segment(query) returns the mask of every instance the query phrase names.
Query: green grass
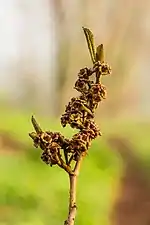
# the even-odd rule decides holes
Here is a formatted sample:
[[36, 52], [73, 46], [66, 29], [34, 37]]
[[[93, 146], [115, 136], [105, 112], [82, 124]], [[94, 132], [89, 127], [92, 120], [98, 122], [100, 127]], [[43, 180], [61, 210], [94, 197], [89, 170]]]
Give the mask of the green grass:
[[[40, 159], [40, 150], [32, 148], [32, 143], [28, 136], [28, 132], [32, 131], [32, 127], [30, 121], [30, 115], [17, 112], [13, 112], [1, 111], [0, 118], [0, 130], [4, 129], [13, 132], [15, 136], [29, 145], [29, 151], [24, 156], [14, 155], [0, 155], [0, 162], [0, 225], [54, 225], [63, 224], [67, 214], [68, 194], [68, 181], [67, 174], [56, 167], [51, 168], [43, 163]], [[112, 204], [112, 200], [115, 194], [112, 190], [120, 174], [121, 163], [120, 159], [107, 145], [105, 140], [108, 135], [115, 133], [127, 136], [134, 141], [135, 145], [145, 161], [150, 155], [150, 151], [148, 151], [150, 130], [148, 124], [137, 124], [125, 121], [119, 122], [110, 122], [104, 121], [101, 125], [103, 136], [95, 141], [93, 143], [88, 155], [84, 160], [79, 178], [77, 195], [78, 211], [76, 224], [83, 225], [95, 225], [99, 224], [108, 225], [108, 214]], [[44, 119], [38, 116], [38, 120], [42, 127], [54, 130], [63, 130], [64, 135], [70, 136], [72, 132], [69, 128], [62, 129], [57, 121]]]

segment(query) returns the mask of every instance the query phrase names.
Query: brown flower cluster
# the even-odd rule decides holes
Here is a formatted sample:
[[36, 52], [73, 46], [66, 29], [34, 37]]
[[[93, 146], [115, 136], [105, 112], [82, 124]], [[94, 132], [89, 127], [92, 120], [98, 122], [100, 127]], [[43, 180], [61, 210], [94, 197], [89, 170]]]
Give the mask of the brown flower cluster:
[[71, 138], [72, 139], [67, 139], [58, 132], [43, 132], [36, 121], [34, 117], [32, 117], [32, 123], [36, 131], [29, 134], [32, 139], [33, 139], [35, 147], [39, 147], [43, 150], [41, 158], [46, 164], [53, 165], [57, 165], [64, 169], [69, 173], [72, 173], [71, 164], [72, 161], [77, 161], [81, 153], [85, 153], [86, 154], [92, 140], [101, 134], [99, 129], [96, 124], [94, 120], [94, 112], [97, 107], [99, 102], [106, 98], [106, 90], [105, 86], [101, 84], [101, 76], [110, 74], [111, 70], [108, 64], [103, 62], [97, 61], [92, 68], [87, 68], [81, 69], [78, 74], [78, 78], [75, 84], [75, 89], [80, 93], [79, 97], [73, 97], [66, 107], [65, 112], [61, 118], [61, 123], [64, 128], [68, 123], [72, 128], [76, 128], [80, 131]]

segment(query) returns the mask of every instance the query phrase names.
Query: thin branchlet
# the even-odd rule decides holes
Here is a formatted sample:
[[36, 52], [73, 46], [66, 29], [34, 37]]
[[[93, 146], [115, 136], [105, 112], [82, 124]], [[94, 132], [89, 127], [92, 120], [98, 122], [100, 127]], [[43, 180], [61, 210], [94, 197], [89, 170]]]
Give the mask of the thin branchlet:
[[[80, 165], [82, 160], [87, 153], [92, 141], [99, 136], [101, 136], [100, 130], [97, 126], [94, 119], [95, 117], [95, 111], [102, 100], [106, 98], [106, 88], [101, 82], [101, 77], [104, 75], [108, 75], [111, 73], [111, 69], [109, 65], [104, 62], [104, 49], [102, 44], [95, 48], [94, 37], [91, 31], [87, 28], [83, 27], [83, 29], [87, 43], [89, 51], [93, 64], [92, 68], [83, 68], [79, 71], [76, 82], [74, 88], [81, 94], [77, 97], [73, 97], [69, 102], [63, 114], [60, 119], [62, 127], [69, 125], [78, 131], [70, 140], [66, 138], [59, 132], [43, 131], [40, 127], [35, 118], [32, 115], [31, 121], [33, 125], [35, 132], [28, 133], [32, 139], [36, 148], [39, 147], [41, 148], [42, 152], [41, 158], [46, 164], [51, 166], [56, 165], [65, 170], [69, 175], [70, 184], [69, 207], [68, 217], [64, 224], [67, 225], [74, 225], [75, 218], [76, 214], [76, 189], [77, 177], [79, 173]], [[95, 76], [95, 80], [91, 80], [91, 76]]]

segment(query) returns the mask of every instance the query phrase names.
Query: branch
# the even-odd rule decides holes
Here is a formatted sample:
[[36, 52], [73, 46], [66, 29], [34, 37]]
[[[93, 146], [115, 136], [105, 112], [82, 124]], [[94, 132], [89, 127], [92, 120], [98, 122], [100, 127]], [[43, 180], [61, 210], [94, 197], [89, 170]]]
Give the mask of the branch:
[[[94, 114], [97, 107], [100, 102], [105, 98], [106, 92], [105, 87], [101, 84], [100, 77], [102, 75], [108, 75], [112, 72], [110, 66], [106, 63], [104, 63], [104, 52], [102, 44], [95, 48], [94, 39], [93, 33], [87, 28], [83, 27], [84, 33], [87, 41], [88, 47], [93, 64], [92, 68], [84, 68], [79, 71], [77, 80], [74, 87], [80, 93], [79, 97], [73, 97], [66, 106], [65, 113], [61, 117], [61, 124], [64, 128], [68, 124], [73, 128], [78, 130], [78, 133], [74, 134], [71, 139], [66, 138], [59, 132], [53, 132], [49, 131], [43, 132], [39, 125], [32, 115], [32, 123], [34, 128], [36, 132], [33, 132], [29, 134], [33, 140], [35, 148], [39, 147], [42, 149], [42, 153], [41, 158], [45, 163], [51, 166], [56, 165], [63, 169], [68, 173], [69, 177], [70, 186], [69, 203], [69, 207], [67, 220], [64, 223], [64, 225], [74, 225], [76, 214], [77, 208], [76, 203], [76, 199], [77, 177], [78, 177], [81, 163], [82, 160], [87, 153], [89, 147], [93, 139], [97, 138], [101, 134], [99, 129], [96, 124], [94, 119], [95, 115]], [[90, 78], [92, 74], [95, 74], [95, 81], [91, 80]]]
[[75, 165], [74, 172], [74, 174], [69, 174], [70, 187], [69, 204], [69, 208], [68, 217], [67, 219], [64, 223], [64, 225], [74, 225], [77, 209], [76, 201], [76, 197], [77, 181], [77, 177], [79, 174], [79, 173], [81, 162], [84, 156], [85, 155], [81, 154], [78, 160]]

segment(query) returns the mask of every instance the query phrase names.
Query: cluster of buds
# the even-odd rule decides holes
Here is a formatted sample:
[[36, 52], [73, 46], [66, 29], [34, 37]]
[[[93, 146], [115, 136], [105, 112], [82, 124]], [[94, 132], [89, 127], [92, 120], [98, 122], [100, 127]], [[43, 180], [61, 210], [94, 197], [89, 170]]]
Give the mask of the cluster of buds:
[[[106, 98], [106, 90], [105, 86], [101, 84], [101, 77], [104, 75], [108, 75], [111, 73], [111, 69], [109, 65], [103, 61], [102, 57], [103, 53], [103, 45], [99, 45], [101, 46], [96, 49], [101, 50], [95, 54], [95, 60], [92, 68], [84, 68], [79, 71], [77, 80], [74, 88], [81, 94], [77, 97], [73, 97], [70, 101], [66, 107], [65, 112], [61, 117], [61, 124], [64, 128], [68, 124], [73, 128], [77, 129], [78, 133], [74, 135], [71, 139], [67, 139], [59, 133], [53, 132], [43, 132], [33, 116], [32, 119], [32, 123], [36, 132], [33, 132], [28, 135], [33, 139], [35, 147], [39, 147], [43, 150], [41, 158], [45, 163], [51, 166], [56, 164], [65, 170], [70, 174], [73, 173], [72, 164], [73, 161], [78, 161], [80, 155], [87, 154], [88, 149], [91, 144], [91, 141], [100, 135], [101, 133], [94, 120], [94, 114], [96, 109], [98, 105], [102, 100]], [[84, 32], [89, 32], [89, 30], [84, 30]], [[99, 58], [97, 57], [99, 53]]]

